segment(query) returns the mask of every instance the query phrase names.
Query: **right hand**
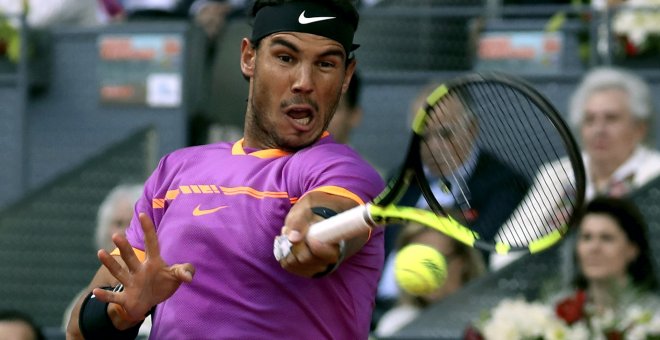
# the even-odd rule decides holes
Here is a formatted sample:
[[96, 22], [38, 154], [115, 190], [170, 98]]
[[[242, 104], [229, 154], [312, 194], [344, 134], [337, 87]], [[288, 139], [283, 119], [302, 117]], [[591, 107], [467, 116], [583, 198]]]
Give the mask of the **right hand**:
[[165, 263], [160, 254], [158, 241], [154, 225], [148, 215], [140, 212], [139, 217], [144, 234], [146, 258], [144, 262], [140, 262], [124, 235], [118, 234], [113, 235], [113, 241], [120, 251], [121, 257], [127, 267], [122, 266], [106, 251], [101, 249], [98, 253], [99, 259], [108, 270], [124, 287], [123, 292], [113, 292], [96, 287], [93, 292], [98, 300], [118, 304], [126, 311], [125, 315], [130, 318], [125, 325], [116, 325], [119, 329], [128, 328], [132, 325], [144, 319], [145, 315], [156, 305], [172, 296], [182, 283], [188, 283], [192, 281], [195, 271], [193, 265], [189, 263], [169, 265]]

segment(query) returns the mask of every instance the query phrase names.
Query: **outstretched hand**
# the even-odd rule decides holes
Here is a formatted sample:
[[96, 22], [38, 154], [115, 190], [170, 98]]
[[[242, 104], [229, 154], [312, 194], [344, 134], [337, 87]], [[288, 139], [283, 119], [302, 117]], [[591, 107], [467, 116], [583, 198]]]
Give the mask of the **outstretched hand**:
[[113, 241], [120, 251], [121, 257], [126, 266], [124, 267], [112, 256], [106, 250], [99, 250], [98, 255], [101, 262], [109, 271], [124, 287], [123, 292], [114, 292], [98, 288], [94, 289], [93, 293], [100, 301], [114, 303], [123, 307], [126, 317], [135, 322], [142, 320], [152, 307], [167, 299], [174, 294], [181, 284], [191, 282], [195, 271], [193, 265], [189, 263], [169, 265], [165, 263], [161, 256], [157, 237], [154, 225], [148, 215], [140, 213], [139, 218], [144, 235], [146, 259], [142, 263], [137, 257], [125, 236], [118, 234], [113, 235]]

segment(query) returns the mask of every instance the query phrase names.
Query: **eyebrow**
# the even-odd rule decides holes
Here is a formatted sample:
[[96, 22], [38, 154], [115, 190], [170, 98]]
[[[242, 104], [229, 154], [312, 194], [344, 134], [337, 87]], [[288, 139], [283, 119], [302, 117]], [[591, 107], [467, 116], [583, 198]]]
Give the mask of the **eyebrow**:
[[[286, 47], [292, 50], [297, 53], [300, 53], [300, 48], [296, 45], [287, 40], [277, 37], [271, 41], [270, 46], [281, 45]], [[333, 56], [337, 56], [342, 58], [342, 61], [345, 57], [345, 53], [344, 55], [343, 49], [337, 48], [332, 48], [319, 55], [322, 57]]]

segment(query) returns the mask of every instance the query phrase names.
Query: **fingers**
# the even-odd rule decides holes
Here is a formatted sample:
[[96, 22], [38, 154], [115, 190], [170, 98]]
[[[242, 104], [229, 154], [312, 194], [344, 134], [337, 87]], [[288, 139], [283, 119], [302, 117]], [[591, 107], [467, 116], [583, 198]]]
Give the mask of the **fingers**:
[[188, 283], [191, 282], [195, 273], [195, 269], [193, 265], [189, 263], [184, 263], [186, 264], [182, 264], [172, 265], [171, 269], [173, 276], [180, 281]]
[[328, 244], [320, 241], [312, 237], [308, 237], [306, 241], [310, 249], [314, 255], [319, 258], [325, 259], [326, 261], [330, 261], [330, 263], [335, 263], [339, 260], [340, 252], [338, 244]]
[[288, 271], [304, 276], [310, 277], [317, 273], [325, 270], [328, 266], [337, 262], [339, 258], [339, 245], [329, 245], [313, 239], [307, 239], [307, 242], [298, 243], [293, 245], [291, 249], [291, 253], [280, 261], [281, 266]]
[[127, 271], [116, 261], [114, 257], [104, 250], [99, 250], [97, 254], [98, 257], [101, 262], [116, 279], [123, 284], [125, 284], [128, 282]]
[[292, 229], [288, 231], [287, 236], [287, 237], [291, 243], [296, 244], [300, 244], [304, 239], [304, 235], [298, 230]]
[[119, 293], [117, 293], [107, 290], [100, 288], [94, 288], [92, 292], [95, 296], [95, 298], [103, 302], [117, 303], [118, 304], [123, 305], [123, 295]]
[[145, 251], [147, 258], [160, 256], [160, 251], [157, 236], [155, 231], [155, 227], [152, 221], [148, 215], [144, 213], [139, 213], [139, 218], [144, 235]]
[[134, 252], [132, 246], [128, 242], [125, 236], [118, 234], [114, 234], [112, 238], [113, 241], [120, 251], [120, 255], [122, 259], [125, 263], [129, 269], [129, 270], [134, 271], [140, 266], [140, 262]]

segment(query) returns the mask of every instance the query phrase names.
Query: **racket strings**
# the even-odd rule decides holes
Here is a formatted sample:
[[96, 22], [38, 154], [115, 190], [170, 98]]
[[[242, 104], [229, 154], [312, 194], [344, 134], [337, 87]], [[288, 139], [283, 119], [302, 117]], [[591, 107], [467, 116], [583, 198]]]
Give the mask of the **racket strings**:
[[[498, 95], [489, 98], [498, 98], [498, 103], [494, 106], [505, 108], [501, 111], [507, 114], [507, 131], [514, 131], [511, 122], [518, 121], [527, 123], [520, 130], [518, 137], [521, 141], [520, 146], [524, 154], [532, 158], [526, 158], [526, 157], [514, 159], [510, 157], [511, 153], [498, 152], [506, 157], [508, 162], [517, 162], [525, 169], [534, 169], [540, 164], [542, 164], [542, 159], [554, 159], [559, 157], [555, 154], [549, 156], [541, 154], [536, 146], [543, 145], [548, 138], [543, 139], [539, 133], [524, 133], [532, 131], [536, 132], [533, 126], [542, 126], [544, 123], [539, 120], [542, 115], [534, 105], [530, 102], [529, 98], [502, 86], [494, 85], [494, 92]], [[541, 226], [542, 229], [528, 228], [522, 223], [519, 222], [515, 224], [515, 229], [506, 228], [502, 230], [508, 232], [506, 238], [502, 239], [508, 244], [523, 245], [541, 237], [549, 232], [545, 227]], [[548, 205], [548, 202], [542, 202], [546, 198], [534, 195], [531, 202], [534, 206], [530, 209], [526, 209], [522, 211], [526, 219], [531, 218], [534, 211], [538, 211], [543, 206]], [[525, 119], [520, 119], [523, 117], [514, 117], [513, 113], [519, 112], [526, 113], [534, 113], [526, 115]], [[499, 135], [503, 135], [504, 131], [498, 131]], [[539, 129], [542, 131], [547, 131], [547, 129]], [[550, 151], [556, 151], [552, 148]]]
[[[575, 191], [574, 182], [570, 180], [566, 166], [567, 164], [554, 162], [554, 163], [543, 162], [538, 168], [544, 175], [539, 178], [540, 182], [534, 185], [545, 189], [541, 191], [536, 190], [531, 192], [527, 195], [534, 204], [530, 209], [521, 208], [524, 213], [524, 220], [516, 221], [518, 230], [524, 230], [526, 233], [515, 233], [518, 235], [525, 234], [526, 238], [518, 239], [510, 244], [517, 246], [525, 245], [550, 233], [565, 226], [575, 207], [575, 201], [570, 199], [570, 193]], [[559, 136], [550, 134], [559, 131], [550, 126], [552, 122], [543, 113], [529, 98], [517, 92], [516, 96], [522, 99], [521, 104], [524, 104], [523, 112], [536, 112], [530, 117], [540, 126], [548, 127], [539, 130], [532, 134], [528, 134], [530, 141], [529, 145], [546, 145], [553, 140], [560, 140]], [[563, 156], [557, 150], [565, 150], [562, 144], [555, 147], [536, 150], [532, 155], [543, 155], [543, 157], [537, 157], [535, 162], [541, 162], [548, 159], [559, 159]], [[537, 214], [548, 206], [552, 211], [545, 213], [544, 218], [533, 223], [525, 222], [544, 215]]]
[[[505, 226], [498, 232], [498, 239], [504, 243], [513, 246], [524, 246], [565, 226], [569, 217], [575, 208], [575, 202], [570, 199], [570, 192], [575, 192], [574, 182], [570, 180], [567, 164], [559, 162], [548, 163], [548, 160], [555, 160], [564, 156], [560, 152], [565, 152], [565, 146], [557, 142], [562, 140], [548, 118], [539, 107], [526, 96], [517, 91], [510, 91], [509, 87], [498, 86], [498, 92], [501, 98], [515, 98], [515, 100], [504, 100], [508, 105], [510, 112], [520, 112], [524, 114], [526, 119], [519, 120], [527, 123], [520, 136], [524, 140], [520, 145], [524, 147], [524, 153], [528, 155], [525, 169], [538, 169], [536, 176], [537, 180], [533, 187], [543, 189], [530, 191], [523, 202]], [[512, 92], [510, 97], [504, 92]], [[543, 176], [537, 176], [539, 172]]]
[[[518, 130], [527, 131], [529, 127], [525, 126], [520, 129], [514, 128], [513, 122], [522, 120], [513, 114], [517, 112], [516, 108], [520, 106], [520, 98], [509, 89], [496, 84], [484, 83], [479, 83], [475, 85], [475, 90], [478, 94], [479, 98], [484, 98], [484, 100], [479, 102], [479, 107], [481, 112], [489, 112], [494, 118], [485, 121], [498, 123], [483, 126], [483, 135], [484, 140], [488, 141], [497, 156], [507, 164], [517, 163], [525, 169], [531, 168], [534, 161], [530, 161], [525, 158], [512, 158], [512, 153], [508, 151], [510, 148], [503, 138], [512, 132]], [[515, 243], [518, 244], [523, 243], [525, 239], [532, 239], [536, 237], [529, 230], [522, 228], [514, 230], [507, 230], [507, 236], [505, 239], [507, 244]], [[530, 147], [531, 144], [525, 134], [519, 134], [518, 138], [523, 138], [522, 143], [518, 146], [524, 154], [534, 155], [534, 151]], [[510, 186], [524, 191], [527, 183], [517, 180]], [[503, 118], [495, 118], [500, 115]]]
[[[539, 158], [513, 157], [514, 153], [510, 152], [511, 146], [507, 145], [505, 138], [516, 133], [519, 144], [514, 146], [523, 154], [533, 156], [538, 155], [533, 146], [539, 144], [533, 142], [525, 132], [533, 131], [527, 123], [518, 127], [513, 123], [523, 124], [527, 122], [526, 117], [520, 117], [519, 111], [524, 112], [529, 112], [535, 108], [530, 107], [520, 108], [529, 103], [528, 99], [509, 88], [498, 84], [484, 83], [479, 83], [476, 87], [479, 97], [486, 99], [479, 102], [481, 111], [490, 113], [493, 117], [486, 122], [493, 122], [497, 124], [484, 125], [483, 130], [484, 140], [488, 141], [497, 156], [507, 164], [515, 164], [524, 171], [535, 168], [540, 162]], [[505, 229], [505, 238], [499, 237], [504, 243], [520, 245], [525, 244], [534, 239], [543, 236], [532, 229], [521, 227], [514, 229]], [[512, 190], [525, 191], [528, 183], [513, 177], [514, 182], [509, 184]], [[533, 115], [530, 123], [539, 124], [533, 119], [539, 116]]]
[[[544, 128], [550, 122], [543, 113], [527, 96], [503, 86], [494, 86], [498, 97], [505, 108], [504, 112], [521, 112], [526, 115], [523, 120], [518, 117], [519, 121], [526, 123], [519, 136], [523, 153], [529, 156], [528, 158], [520, 158], [516, 160], [526, 169], [542, 168], [547, 166], [542, 160], [547, 159], [556, 159], [560, 157], [555, 147], [549, 148], [537, 148], [552, 141], [552, 136], [548, 136], [548, 131], [556, 131], [552, 127]], [[556, 214], [545, 214], [552, 221], [538, 221], [530, 225], [529, 221], [535, 218], [544, 207], [563, 207], [556, 197], [562, 196], [557, 194], [558, 190], [553, 190], [556, 192], [549, 195], [542, 195], [539, 191], [534, 191], [528, 194], [527, 199], [528, 204], [516, 210], [517, 215], [512, 216], [512, 221], [498, 232], [497, 239], [506, 244], [514, 246], [524, 246], [550, 233], [560, 225], [562, 219]], [[546, 172], [551, 176], [544, 176], [544, 187], [548, 187], [547, 182], [558, 182], [559, 178], [554, 170]], [[510, 114], [506, 121], [512, 122], [515, 117]], [[566, 215], [560, 208], [559, 215]], [[509, 162], [513, 161], [511, 157], [507, 157]], [[544, 127], [539, 129], [534, 126]]]
[[442, 185], [446, 195], [450, 195], [454, 206], [458, 207], [462, 214], [462, 218], [466, 220], [470, 218], [467, 214], [471, 207], [466, 175], [466, 168], [472, 165], [468, 163], [473, 152], [474, 144], [471, 130], [474, 118], [461, 101], [461, 97], [450, 94], [446, 98], [427, 108], [428, 116], [426, 126], [427, 133], [422, 140], [422, 144], [425, 149], [421, 151], [428, 171], [427, 177], [431, 177], [431, 182], [437, 177], [438, 185]]
[[[494, 82], [472, 82], [454, 88], [437, 103], [427, 106], [427, 126], [422, 145], [427, 155], [424, 163], [435, 169], [435, 175], [445, 178], [445, 184], [450, 183], [459, 187], [447, 190], [465, 220], [474, 219], [472, 196], [467, 185], [474, 167], [465, 172], [456, 169], [466, 169], [465, 163], [474, 158], [475, 152], [488, 152], [519, 175], [507, 179], [507, 190], [518, 191], [524, 198], [504, 221], [488, 221], [478, 217], [472, 229], [481, 235], [491, 235], [490, 242], [499, 242], [515, 247], [523, 247], [557, 230], [562, 230], [576, 208], [576, 186], [571, 163], [558, 161], [565, 156], [567, 147], [565, 139], [542, 108], [526, 94], [514, 87]], [[488, 203], [499, 208], [498, 193], [487, 193], [491, 198]], [[528, 191], [530, 186], [537, 189]], [[459, 123], [467, 121], [473, 124]]]

